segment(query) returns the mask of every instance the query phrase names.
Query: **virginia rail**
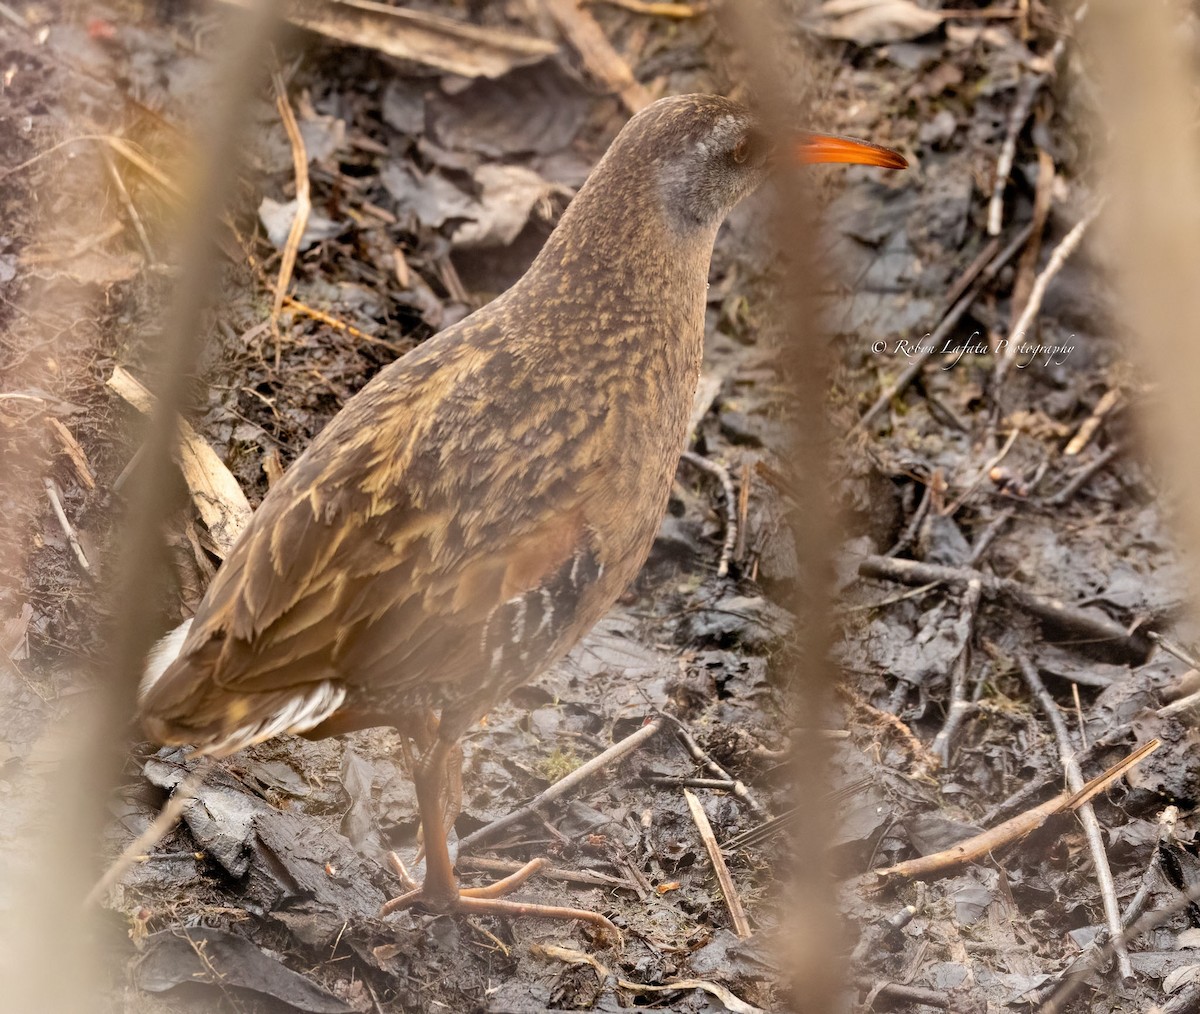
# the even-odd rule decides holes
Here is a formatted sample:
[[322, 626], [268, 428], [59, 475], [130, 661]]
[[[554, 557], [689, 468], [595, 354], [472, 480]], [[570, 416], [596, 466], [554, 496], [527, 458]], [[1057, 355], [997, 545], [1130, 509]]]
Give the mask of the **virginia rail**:
[[458, 890], [445, 833], [457, 813], [461, 782], [460, 737], [497, 701], [559, 660], [623, 593], [647, 557], [665, 509], [701, 368], [708, 268], [717, 228], [736, 203], [760, 184], [777, 161], [850, 162], [903, 169], [901, 155], [865, 142], [804, 134], [777, 146], [746, 108], [722, 97], [690, 95], [659, 100], [631, 118], [582, 187], [527, 273], [508, 292], [382, 370], [328, 425], [271, 490], [208, 589], [192, 621], [161, 654], [142, 687], [139, 716], [150, 738], [220, 757], [284, 732], [317, 737], [373, 726], [394, 726], [420, 750], [413, 769], [426, 853], [425, 881], [386, 906], [585, 919], [609, 927], [599, 914], [502, 900], [538, 863], [488, 889]]

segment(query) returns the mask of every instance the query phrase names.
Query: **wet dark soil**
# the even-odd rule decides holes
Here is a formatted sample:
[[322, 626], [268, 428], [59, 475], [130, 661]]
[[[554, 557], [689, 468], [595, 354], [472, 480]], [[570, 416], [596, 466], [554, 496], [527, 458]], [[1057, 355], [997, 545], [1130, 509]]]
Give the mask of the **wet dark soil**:
[[[1120, 905], [1165, 906], [1194, 875], [1194, 730], [1168, 708], [1189, 665], [1149, 635], [1184, 644], [1183, 584], [1160, 491], [1128, 430], [1146, 391], [1113, 332], [1103, 254], [1086, 241], [1048, 286], [1032, 325], [1012, 333], [1050, 253], [1095, 206], [1087, 67], [1069, 54], [1047, 69], [1066, 25], [1035, 2], [1024, 17], [933, 19], [907, 12], [890, 28], [787, 8], [779, 60], [810, 101], [813, 125], [901, 148], [911, 170], [811, 170], [822, 209], [827, 324], [836, 365], [827, 411], [837, 437], [834, 492], [847, 526], [838, 554], [838, 710], [827, 731], [840, 824], [831, 854], [847, 926], [845, 1009], [1033, 1010], [1102, 942], [1103, 904], [1080, 820], [1058, 814], [1033, 833], [925, 881], [869, 872], [947, 848], [1058, 793], [1064, 782], [1049, 701], [1090, 778], [1155, 736], [1164, 746], [1093, 801]], [[710, 279], [705, 392], [692, 449], [717, 470], [683, 462], [652, 559], [623, 601], [563, 665], [506, 700], [467, 736], [461, 839], [500, 818], [663, 712], [674, 719], [644, 748], [510, 830], [459, 852], [463, 881], [478, 883], [537, 855], [555, 872], [530, 883], [523, 898], [602, 911], [624, 932], [620, 949], [582, 925], [376, 912], [399, 887], [384, 856], [416, 853], [417, 807], [396, 734], [381, 729], [318, 742], [279, 738], [220, 763], [171, 834], [106, 899], [110, 979], [98, 1011], [457, 1011], [806, 1009], [771, 950], [796, 810], [829, 805], [793, 793], [792, 609], [805, 583], [798, 570], [788, 440], [789, 396], [775, 368], [785, 287], [768, 244], [773, 197], [764, 193], [739, 209], [720, 233]], [[137, 468], [136, 413], [104, 384], [117, 365], [150, 379], [169, 295], [176, 187], [188, 177], [186, 130], [212, 89], [214, 12], [184, 5], [75, 11], [18, 3], [0, 24], [4, 105], [0, 112], [0, 553], [0, 795], [0, 845], [14, 854], [41, 813], [42, 743], [92, 695], [129, 471]], [[247, 163], [221, 241], [222, 293], [211, 309], [188, 416], [254, 503], [373, 372], [508, 287], [530, 262], [574, 191], [629, 115], [537, 5], [443, 4], [435, 13], [554, 42], [558, 51], [493, 78], [467, 76], [298, 32], [280, 66], [308, 156], [314, 207], [277, 334], [268, 324], [295, 183], [291, 149], [270, 92], [255, 99]], [[711, 11], [682, 21], [598, 3], [584, 7], [651, 95], [697, 91], [741, 94], [745, 57]], [[1128, 981], [1103, 952], [1069, 1011], [1148, 1010], [1191, 969], [1187, 913], [1136, 942]], [[114, 856], [151, 820], [192, 761], [138, 742], [130, 726], [130, 759], [104, 842], [80, 848]], [[179, 508], [167, 522], [172, 588], [153, 608], [165, 631], [194, 609], [220, 557], [179, 482]], [[683, 791], [695, 784], [754, 934], [739, 940]], [[1016, 152], [995, 235], [988, 222], [997, 163], [1011, 134]], [[76, 553], [51, 503], [48, 482], [80, 544]], [[731, 515], [742, 528], [718, 573]], [[1005, 369], [1003, 341], [1027, 343]]]

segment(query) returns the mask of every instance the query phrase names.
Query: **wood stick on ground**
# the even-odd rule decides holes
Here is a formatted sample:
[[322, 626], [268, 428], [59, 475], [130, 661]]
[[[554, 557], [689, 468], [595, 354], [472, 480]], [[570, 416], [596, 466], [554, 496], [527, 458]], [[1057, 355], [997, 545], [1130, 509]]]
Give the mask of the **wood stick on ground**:
[[931, 750], [939, 759], [943, 767], [948, 767], [954, 738], [966, 715], [973, 707], [966, 694], [971, 653], [971, 640], [974, 632], [975, 620], [982, 594], [982, 583], [978, 580], [970, 580], [967, 585], [960, 610], [959, 628], [963, 630], [963, 643], [955, 663], [952, 675], [950, 699], [945, 722], [934, 739]]
[[744, 939], [751, 936], [752, 932], [731, 875], [706, 814], [697, 796], [690, 790], [686, 788], [682, 790], [713, 867], [737, 936]]
[[[1066, 723], [1055, 701], [1046, 688], [1035, 666], [1024, 652], [1019, 651], [1016, 657], [1024, 679], [1045, 713], [1054, 733], [1067, 786], [1072, 792], [1079, 792], [1083, 788], [1084, 780]], [[1121, 913], [1111, 870], [1103, 844], [1101, 827], [1090, 802], [1083, 802], [1077, 811], [1087, 839], [1100, 892], [1107, 926], [1114, 939], [1122, 933]], [[1115, 949], [1118, 965], [1123, 978], [1132, 979], [1133, 970], [1127, 949], [1119, 943]]]
[[1009, 324], [1013, 324], [1018, 319], [1026, 304], [1036, 277], [1036, 269], [1040, 258], [1044, 231], [1053, 200], [1054, 185], [1057, 178], [1055, 163], [1049, 153], [1039, 146], [1038, 151], [1038, 171], [1031, 222], [1033, 229], [1028, 243], [1022, 253], [1017, 265], [1015, 279], [1012, 289]]
[[280, 367], [282, 338], [278, 326], [278, 321], [292, 276], [301, 241], [307, 226], [311, 209], [311, 202], [307, 152], [294, 114], [288, 100], [286, 86], [279, 72], [274, 72], [272, 76], [277, 108], [291, 147], [296, 191], [296, 210], [281, 255], [279, 272], [275, 287], [271, 318], [271, 325], [275, 340], [275, 369]]
[[677, 19], [688, 19], [696, 17], [703, 12], [703, 8], [683, 3], [671, 2], [648, 2], [648, 0], [590, 0], [590, 2], [600, 2], [619, 7], [635, 13]]
[[1126, 945], [1141, 936], [1163, 925], [1195, 904], [1200, 901], [1200, 879], [1168, 905], [1144, 915], [1126, 929], [1116, 940], [1110, 939], [1106, 945], [1095, 952], [1090, 961], [1073, 971], [1050, 998], [1037, 1009], [1036, 1014], [1062, 1014], [1066, 1006], [1084, 984], [1094, 969], [1100, 967], [1113, 954], [1118, 943]]
[[980, 533], [973, 544], [970, 553], [965, 562], [968, 566], [975, 566], [982, 557], [1003, 528], [1012, 520], [1016, 513], [1015, 508], [1006, 508], [997, 515]]
[[[945, 314], [937, 326], [927, 339], [923, 339], [922, 345], [932, 350], [941, 347], [953, 329], [967, 312], [984, 289], [999, 272], [1020, 250], [1032, 232], [1032, 223], [1023, 227], [980, 273], [978, 278], [970, 288]], [[851, 434], [861, 431], [896, 397], [908, 387], [922, 371], [926, 362], [934, 353], [930, 351], [916, 356], [894, 381], [879, 395], [874, 403], [863, 414], [851, 430]]]
[[991, 237], [968, 266], [958, 277], [944, 295], [942, 305], [938, 315], [939, 319], [950, 311], [990, 264], [1001, 250], [1000, 237]]
[[[586, 886], [600, 887], [607, 890], [616, 889], [623, 889], [639, 893], [638, 885], [629, 880], [588, 870], [573, 870], [544, 864], [537, 870], [539, 878]], [[475, 871], [504, 876], [518, 872], [528, 864], [519, 862], [479, 857], [463, 857], [454, 863], [460, 871], [469, 872]]]
[[931, 506], [933, 498], [933, 486], [926, 483], [922, 497], [915, 511], [899, 537], [886, 553], [886, 557], [895, 557], [906, 550], [916, 542], [921, 527]]
[[[869, 998], [880, 997], [908, 1005], [924, 1006], [936, 1009], [951, 1010], [951, 997], [944, 992], [893, 982], [872, 983], [868, 978], [857, 978], [856, 983], [860, 989], [870, 990]], [[869, 1003], [858, 1009], [869, 1011], [878, 1009]]]
[[720, 393], [728, 372], [724, 370], [705, 368], [701, 375], [693, 401], [689, 422], [688, 431], [689, 435], [694, 435], [704, 417], [712, 407]]
[[141, 217], [130, 195], [108, 146], [102, 146], [100, 150], [109, 176], [113, 183], [119, 199], [124, 207], [137, 236], [147, 260], [147, 264], [152, 266], [156, 264], [157, 260]]
[[1200, 712], [1200, 689], [1177, 699], [1157, 709], [1155, 714], [1164, 718], [1181, 716], [1191, 712]]
[[651, 102], [651, 94], [637, 81], [627, 63], [613, 47], [593, 15], [579, 6], [578, 0], [542, 0], [543, 5], [549, 13], [566, 39], [577, 52], [584, 67], [592, 77], [618, 95], [629, 113], [634, 114]]
[[735, 1014], [769, 1014], [765, 1010], [742, 1000], [725, 987], [719, 983], [695, 979], [681, 979], [661, 985], [638, 983], [618, 978], [617, 983], [621, 988], [639, 992], [673, 992], [700, 989], [718, 998], [725, 1008]]
[[984, 594], [990, 598], [1003, 595], [1051, 627], [1080, 639], [1110, 643], [1113, 648], [1139, 659], [1147, 654], [1147, 638], [1141, 633], [1129, 634], [1124, 627], [1099, 612], [1073, 607], [1062, 602], [1034, 592], [1015, 580], [997, 577], [969, 567], [952, 567], [870, 555], [860, 561], [859, 576], [894, 581], [910, 585], [945, 583], [955, 586], [963, 586], [973, 579], [980, 579]]
[[678, 739], [693, 758], [718, 779], [726, 780], [732, 783], [731, 792], [760, 817], [766, 818], [771, 815], [741, 780], [735, 778], [722, 766], [711, 757], [695, 740], [682, 722], [670, 715], [664, 715], [665, 718], [673, 724]]
[[1119, 444], [1112, 444], [1090, 461], [1083, 465], [1070, 480], [1065, 483], [1061, 489], [1045, 501], [1048, 507], [1061, 507], [1067, 503], [1100, 471], [1119, 455], [1123, 449]]
[[[179, 424], [179, 464], [196, 508], [222, 558], [227, 554], [250, 520], [252, 510], [240, 486], [216, 453], [196, 432], [187, 421], [180, 419]], [[107, 381], [107, 385], [140, 412], [149, 414], [154, 408], [154, 398], [146, 388], [123, 368], [118, 366]]]
[[127, 870], [137, 862], [144, 861], [143, 856], [173, 829], [182, 815], [184, 808], [195, 796], [210, 771], [212, 760], [208, 757], [202, 757], [189, 775], [177, 785], [157, 816], [142, 833], [135, 838], [109, 867], [89, 892], [84, 901], [84, 907], [89, 906], [99, 901], [107, 890], [117, 883]]
[[656, 775], [644, 776], [644, 781], [649, 785], [662, 788], [679, 788], [704, 789], [729, 792], [733, 789], [735, 782], [727, 779], [672, 776]]
[[1016, 440], [1020, 431], [1015, 428], [1010, 434], [1003, 447], [983, 464], [961, 495], [951, 504], [941, 509], [939, 513], [945, 516], [952, 517], [958, 512], [978, 485], [1000, 464], [1010, 451]]
[[[1159, 840], [1144, 871], [1136, 891], [1123, 911], [1121, 917], [1122, 927], [1126, 929], [1143, 916], [1160, 886], [1169, 887], [1170, 881], [1162, 872], [1165, 850], [1174, 839], [1179, 813], [1178, 807], [1168, 805], [1159, 816]], [[1070, 962], [1059, 970], [1052, 981], [1038, 990], [1036, 996], [1042, 1000], [1051, 998], [1065, 981], [1081, 970], [1087, 971], [1111, 939], [1108, 928], [1101, 926], [1086, 948], [1075, 956]]]
[[1043, 74], [1034, 74], [1023, 77], [1018, 86], [1015, 100], [1009, 119], [1006, 135], [997, 160], [993, 190], [989, 203], [987, 229], [989, 236], [999, 236], [1003, 222], [1003, 199], [1015, 158], [1017, 142], [1025, 122], [1029, 117], [1033, 102], [1048, 77]]
[[[422, 11], [392, 7], [374, 0], [297, 0], [288, 7], [286, 16], [289, 21], [342, 43], [357, 46], [468, 78], [497, 78], [516, 68], [534, 63], [556, 54], [558, 47], [549, 41], [510, 31], [475, 24]], [[227, 3], [246, 7], [252, 0], [222, 0]]]
[[1121, 390], [1115, 387], [1109, 389], [1102, 395], [1089, 415], [1079, 427], [1076, 433], [1068, 443], [1063, 452], [1064, 456], [1071, 457], [1078, 455], [1090, 441], [1108, 414], [1112, 412], [1121, 401]]
[[745, 559], [747, 547], [747, 537], [750, 495], [752, 490], [753, 470], [751, 463], [746, 461], [742, 467], [738, 489], [737, 510], [737, 536], [734, 547], [733, 559], [741, 564]]
[[[382, 346], [399, 355], [405, 355], [411, 348], [369, 334], [324, 311], [304, 303], [291, 296], [285, 296], [283, 304], [301, 314], [366, 343]], [[242, 336], [243, 342], [249, 342], [255, 335], [256, 329], [251, 329]]]
[[1090, 226], [1105, 205], [1102, 200], [1073, 227], [1054, 250], [1046, 266], [1036, 279], [1028, 301], [1018, 320], [1009, 333], [1007, 343], [997, 361], [995, 372], [995, 387], [1001, 385], [1017, 356], [1025, 335], [1039, 311], [1050, 283], [1078, 247]]
[[66, 537], [80, 567], [88, 576], [92, 576], [92, 568], [78, 539], [75, 529], [67, 517], [59, 496], [57, 488], [53, 480], [47, 477], [43, 479], [43, 484], [60, 527]]
[[1148, 633], [1149, 639], [1161, 649], [1184, 663], [1193, 669], [1200, 669], [1200, 661], [1188, 650], [1160, 633], [1152, 631]]
[[88, 490], [95, 489], [95, 478], [85, 452], [67, 427], [59, 420], [52, 416], [47, 416], [47, 422], [70, 460], [75, 472], [81, 483]]
[[728, 576], [730, 562], [738, 537], [738, 501], [731, 476], [727, 468], [719, 463], [708, 459], [692, 451], [685, 451], [680, 458], [697, 468], [715, 477], [721, 485], [724, 497], [726, 525], [725, 536], [720, 555], [716, 575], [720, 578]]
[[1005, 846], [1022, 839], [1042, 825], [1053, 815], [1077, 808], [1108, 788], [1128, 771], [1160, 746], [1161, 740], [1152, 739], [1076, 791], [1065, 790], [1041, 804], [998, 825], [942, 851], [872, 871], [870, 876], [880, 881], [898, 878], [909, 879], [933, 878], [947, 875], [965, 864], [979, 860]]
[[[998, 158], [993, 192], [989, 203], [987, 228], [990, 235], [995, 236], [1001, 232], [1003, 213], [1003, 197], [1015, 158], [1017, 142], [1022, 128], [1029, 115], [1034, 100], [1045, 83], [1056, 70], [1056, 66], [1065, 50], [1068, 36], [1064, 34], [1058, 38], [1049, 53], [1038, 62], [1042, 65], [1037, 73], [1024, 79], [1019, 84], [1005, 139]], [[1084, 1], [1073, 13], [1072, 20], [1076, 25], [1086, 15], [1088, 4]]]
[[472, 848], [519, 823], [528, 817], [534, 815], [545, 805], [569, 795], [585, 782], [611, 764], [644, 745], [660, 731], [665, 723], [659, 716], [550, 786], [527, 804], [481, 828], [462, 839], [459, 844], [460, 853]]
[[868, 720], [893, 729], [907, 748], [913, 759], [910, 775], [915, 778], [927, 777], [929, 772], [935, 770], [939, 765], [937, 757], [897, 714], [879, 709], [858, 695], [847, 684], [840, 684], [835, 691], [852, 706], [867, 716]]

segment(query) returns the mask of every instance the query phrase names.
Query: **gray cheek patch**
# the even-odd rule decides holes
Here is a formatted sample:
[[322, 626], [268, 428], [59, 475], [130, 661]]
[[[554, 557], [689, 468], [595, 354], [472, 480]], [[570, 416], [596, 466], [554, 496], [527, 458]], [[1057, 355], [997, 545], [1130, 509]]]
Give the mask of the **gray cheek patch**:
[[727, 114], [716, 121], [710, 131], [703, 137], [695, 142], [694, 150], [701, 160], [706, 160], [713, 152], [729, 146], [728, 142], [737, 131], [740, 122], [737, 117]]

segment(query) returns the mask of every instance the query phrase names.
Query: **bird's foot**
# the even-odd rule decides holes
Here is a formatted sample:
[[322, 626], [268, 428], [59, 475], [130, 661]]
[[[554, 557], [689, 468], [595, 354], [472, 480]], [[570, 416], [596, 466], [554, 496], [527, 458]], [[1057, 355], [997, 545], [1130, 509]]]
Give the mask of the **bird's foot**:
[[604, 916], [587, 910], [503, 900], [505, 895], [512, 893], [543, 867], [546, 861], [542, 857], [532, 860], [512, 874], [483, 887], [457, 889], [446, 895], [428, 890], [428, 885], [419, 885], [411, 876], [400, 858], [394, 852], [389, 854], [389, 862], [406, 892], [383, 904], [379, 913], [381, 918], [401, 910], [414, 907], [442, 914], [459, 913], [469, 915], [497, 915], [511, 917], [534, 917], [583, 921], [593, 924], [619, 942], [623, 939], [616, 926]]

